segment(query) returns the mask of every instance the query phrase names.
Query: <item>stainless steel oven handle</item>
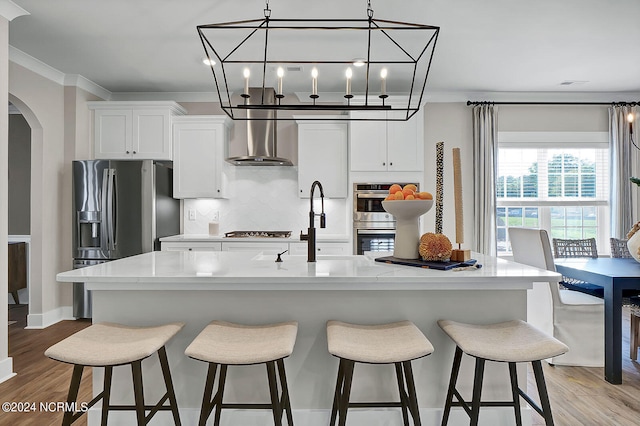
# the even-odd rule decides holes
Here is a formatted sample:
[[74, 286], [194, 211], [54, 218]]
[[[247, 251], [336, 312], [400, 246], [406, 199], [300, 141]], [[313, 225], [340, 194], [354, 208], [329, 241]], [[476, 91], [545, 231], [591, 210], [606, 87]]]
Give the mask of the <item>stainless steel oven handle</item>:
[[369, 229], [357, 228], [359, 229], [355, 229], [356, 234], [360, 235], [369, 234], [395, 234], [397, 230], [393, 229]]
[[355, 196], [356, 198], [367, 199], [379, 199], [384, 200], [388, 194], [388, 192], [386, 191], [382, 193], [356, 193]]

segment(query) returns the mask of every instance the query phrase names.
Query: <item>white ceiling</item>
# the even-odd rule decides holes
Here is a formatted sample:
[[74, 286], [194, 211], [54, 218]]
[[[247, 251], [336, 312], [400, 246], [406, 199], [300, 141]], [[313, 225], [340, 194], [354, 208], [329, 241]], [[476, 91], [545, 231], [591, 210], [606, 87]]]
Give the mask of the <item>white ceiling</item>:
[[[461, 93], [538, 92], [532, 95], [565, 93], [575, 97], [579, 92], [620, 95], [618, 101], [640, 93], [640, 0], [483, 0], [370, 0], [376, 18], [435, 25], [441, 29], [427, 85], [427, 93]], [[262, 18], [265, 2], [258, 0], [104, 0], [12, 0], [31, 14], [16, 18], [9, 24], [10, 45], [67, 74], [79, 74], [112, 92], [214, 92], [212, 73], [201, 63], [204, 52], [196, 31], [196, 25], [230, 21]], [[271, 18], [366, 18], [366, 0], [270, 0]], [[561, 86], [563, 81], [579, 81], [585, 83]]]

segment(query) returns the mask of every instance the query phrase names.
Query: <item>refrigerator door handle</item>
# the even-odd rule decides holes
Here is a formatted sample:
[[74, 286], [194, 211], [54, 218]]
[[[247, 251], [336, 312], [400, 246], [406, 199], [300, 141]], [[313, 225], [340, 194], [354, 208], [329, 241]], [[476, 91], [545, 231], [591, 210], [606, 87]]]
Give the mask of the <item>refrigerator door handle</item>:
[[116, 178], [115, 169], [109, 169], [108, 190], [107, 202], [108, 226], [108, 232], [109, 250], [115, 250], [116, 246], [116, 234], [115, 211], [117, 204], [115, 187], [116, 183]]
[[102, 185], [100, 206], [101, 226], [101, 249], [105, 257], [109, 258], [108, 253], [109, 248], [108, 215], [107, 203], [108, 193], [109, 169], [104, 169], [103, 172]]

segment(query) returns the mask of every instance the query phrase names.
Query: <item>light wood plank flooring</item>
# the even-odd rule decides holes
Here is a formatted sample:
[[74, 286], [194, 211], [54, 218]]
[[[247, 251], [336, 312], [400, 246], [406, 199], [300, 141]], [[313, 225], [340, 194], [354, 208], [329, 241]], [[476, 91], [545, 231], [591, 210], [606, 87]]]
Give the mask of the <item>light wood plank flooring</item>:
[[[603, 380], [603, 368], [591, 368], [552, 366], [543, 364], [556, 425], [563, 426], [635, 426], [640, 424], [640, 365], [628, 359], [628, 339], [629, 313], [625, 308], [623, 326], [623, 385], [612, 385]], [[68, 365], [50, 360], [43, 355], [46, 348], [90, 324], [88, 321], [63, 321], [44, 330], [25, 330], [26, 320], [26, 306], [9, 310], [9, 319], [18, 322], [9, 326], [9, 355], [13, 357], [14, 369], [18, 375], [0, 385], [0, 402], [50, 402], [65, 401], [72, 368]], [[63, 412], [8, 413], [0, 412], [0, 425], [27, 426], [60, 425]], [[80, 391], [80, 401], [89, 401], [91, 397], [91, 371], [87, 368]], [[535, 384], [530, 371], [527, 391], [537, 400]], [[543, 419], [534, 412], [532, 419], [535, 426], [544, 425]], [[84, 417], [73, 425], [87, 425]]]

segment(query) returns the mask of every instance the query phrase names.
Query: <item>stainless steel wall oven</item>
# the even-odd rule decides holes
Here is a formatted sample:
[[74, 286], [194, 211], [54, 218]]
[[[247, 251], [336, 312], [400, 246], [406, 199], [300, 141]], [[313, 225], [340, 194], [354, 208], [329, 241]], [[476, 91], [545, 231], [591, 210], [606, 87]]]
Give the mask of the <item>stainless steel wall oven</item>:
[[[354, 254], [362, 254], [369, 252], [378, 252], [393, 251], [394, 245], [396, 224], [393, 216], [382, 208], [382, 202], [389, 193], [389, 189], [393, 183], [354, 183], [353, 204], [353, 220]], [[407, 183], [400, 183], [401, 187]]]

